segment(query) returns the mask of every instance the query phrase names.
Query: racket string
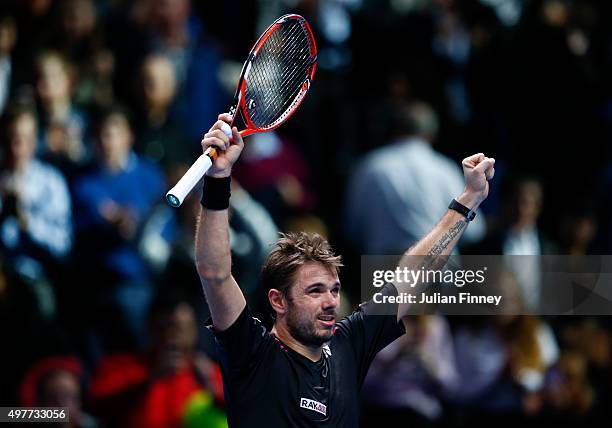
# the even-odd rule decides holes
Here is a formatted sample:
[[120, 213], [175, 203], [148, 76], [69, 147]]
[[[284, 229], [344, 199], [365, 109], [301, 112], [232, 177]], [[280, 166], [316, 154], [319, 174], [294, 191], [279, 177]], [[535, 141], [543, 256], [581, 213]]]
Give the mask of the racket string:
[[[309, 45], [302, 45], [300, 51], [293, 55], [295, 57], [291, 62], [285, 61], [281, 57], [281, 63], [285, 62], [287, 64], [283, 70], [281, 70], [281, 80], [285, 83], [276, 94], [284, 92], [288, 87], [294, 87], [294, 91], [291, 93], [291, 97], [287, 98], [282, 106], [284, 111], [288, 103], [291, 102], [296, 89], [300, 89], [304, 79], [300, 75], [300, 71], [304, 73], [308, 71], [308, 67], [310, 60]], [[291, 64], [294, 64], [300, 60], [303, 60], [299, 67], [294, 67], [287, 77], [286, 72], [290, 70]], [[296, 77], [300, 79], [299, 81], [294, 81]], [[293, 85], [300, 84], [297, 88]], [[297, 39], [297, 43], [302, 40]], [[302, 68], [306, 68], [303, 71]], [[285, 50], [286, 55], [288, 55]]]
[[[273, 58], [268, 58], [268, 50], [277, 51], [281, 51], [281, 59], [275, 63], [286, 64], [283, 70], [278, 73], [278, 67], [274, 67], [266, 69], [265, 67], [255, 67], [256, 71], [265, 70], [275, 72], [275, 76], [267, 76], [266, 73], [256, 73], [262, 82], [262, 86], [275, 89], [270, 96], [266, 96], [269, 92], [263, 90], [264, 107], [259, 113], [256, 111], [254, 115], [255, 120], [261, 115], [266, 123], [271, 120], [268, 116], [269, 110], [275, 107], [279, 107], [277, 102], [280, 96], [285, 98], [280, 106], [281, 112], [286, 109], [288, 103], [292, 101], [295, 97], [293, 93], [289, 94], [292, 96], [287, 97], [285, 93], [288, 87], [295, 86], [294, 77], [299, 77], [300, 67], [295, 67], [291, 68], [291, 72], [287, 77], [286, 73], [296, 61], [288, 62], [288, 55], [295, 52], [293, 48], [300, 40], [290, 31], [284, 38], [289, 38], [293, 39], [290, 43], [286, 43], [285, 49], [279, 44], [284, 42], [276, 39], [284, 37], [275, 37], [274, 34], [270, 36], [270, 42], [266, 50], [262, 49], [261, 56], [261, 62], [273, 61]], [[275, 78], [282, 83], [279, 87], [278, 82], [270, 81], [269, 77]], [[278, 116], [279, 111], [274, 111], [272, 116]], [[304, 47], [299, 52], [300, 55], [305, 50]], [[298, 26], [297, 31], [302, 30]], [[273, 110], [279, 110], [278, 108]]]
[[[273, 96], [265, 97], [267, 101], [265, 107], [259, 113], [255, 112], [255, 116], [261, 116], [268, 121], [270, 116], [276, 116], [282, 111], [286, 110], [288, 104], [299, 94], [299, 90], [303, 82], [302, 80], [296, 81], [287, 79], [285, 83], [273, 91]], [[295, 88], [294, 91], [288, 95], [286, 90], [291, 87]], [[299, 72], [295, 72], [290, 78], [301, 76]], [[270, 112], [271, 108], [275, 110], [274, 112]], [[299, 82], [299, 86], [295, 85]], [[268, 114], [273, 113], [275, 114]]]
[[310, 40], [306, 29], [298, 21], [297, 25], [281, 26], [265, 42], [253, 63], [247, 81], [246, 99], [258, 102], [249, 114], [256, 127], [268, 127], [283, 118], [304, 94], [303, 84], [309, 75], [312, 64], [312, 58]]
[[[295, 43], [303, 42], [299, 38], [293, 37], [293, 40], [288, 49], [284, 51], [285, 56], [281, 58], [281, 62], [286, 64], [285, 68], [281, 71], [281, 81], [284, 83], [276, 94], [281, 94], [290, 87], [294, 88], [289, 97], [285, 99], [282, 106], [282, 111], [286, 110], [288, 103], [292, 104], [292, 102], [299, 93], [303, 82], [304, 77], [300, 76], [300, 70], [304, 73], [308, 71], [308, 67], [310, 60], [310, 52], [309, 45], [303, 43], [301, 49], [295, 52], [292, 48]], [[286, 73], [290, 68], [292, 64], [296, 64], [301, 59], [302, 63], [292, 68], [289, 75], [287, 77]], [[294, 53], [291, 61], [289, 61], [287, 57], [292, 52]], [[294, 78], [299, 78], [299, 81], [298, 81]], [[308, 59], [308, 63], [304, 61]], [[296, 87], [296, 84], [301, 85]], [[299, 92], [296, 94], [296, 89]]]

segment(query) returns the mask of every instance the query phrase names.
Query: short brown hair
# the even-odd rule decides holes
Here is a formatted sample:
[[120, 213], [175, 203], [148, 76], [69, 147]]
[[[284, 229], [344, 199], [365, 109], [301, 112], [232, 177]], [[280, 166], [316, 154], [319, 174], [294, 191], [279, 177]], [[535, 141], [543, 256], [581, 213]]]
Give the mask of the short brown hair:
[[335, 255], [328, 241], [320, 235], [315, 233], [310, 234], [305, 232], [291, 232], [286, 234], [282, 233], [274, 248], [269, 255], [263, 265], [261, 275], [263, 285], [266, 290], [277, 289], [286, 295], [298, 269], [307, 262], [319, 262], [337, 275], [339, 268], [343, 266], [341, 256]]
[[19, 119], [23, 116], [30, 116], [33, 120], [38, 128], [37, 114], [33, 107], [27, 104], [14, 102], [7, 107], [0, 121], [0, 142], [0, 146], [7, 148], [11, 138], [11, 126]]
[[40, 72], [44, 64], [48, 61], [56, 61], [59, 63], [62, 70], [67, 76], [70, 83], [74, 83], [76, 71], [74, 66], [69, 60], [62, 52], [54, 50], [45, 50], [38, 53], [35, 60], [36, 69]]

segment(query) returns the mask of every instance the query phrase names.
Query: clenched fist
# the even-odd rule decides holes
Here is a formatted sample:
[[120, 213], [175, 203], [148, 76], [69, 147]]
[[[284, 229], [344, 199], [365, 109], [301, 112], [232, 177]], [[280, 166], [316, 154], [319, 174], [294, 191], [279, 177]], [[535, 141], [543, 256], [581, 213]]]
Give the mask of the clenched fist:
[[465, 188], [463, 193], [457, 200], [471, 209], [474, 210], [485, 200], [488, 195], [489, 189], [489, 185], [488, 181], [493, 178], [495, 171], [494, 167], [495, 159], [487, 157], [481, 152], [463, 159], [462, 164], [465, 181]]

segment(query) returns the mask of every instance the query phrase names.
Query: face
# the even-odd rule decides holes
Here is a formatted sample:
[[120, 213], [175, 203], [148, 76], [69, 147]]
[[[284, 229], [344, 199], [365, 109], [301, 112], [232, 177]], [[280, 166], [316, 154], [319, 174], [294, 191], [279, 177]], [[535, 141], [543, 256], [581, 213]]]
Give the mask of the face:
[[15, 24], [11, 21], [4, 21], [0, 23], [0, 54], [4, 55], [9, 54], [12, 50], [15, 44], [16, 40], [16, 28]]
[[22, 114], [16, 118], [10, 129], [10, 139], [9, 144], [10, 152], [10, 156], [13, 160], [15, 164], [25, 164], [33, 157], [36, 147], [37, 129], [35, 120], [30, 114]]
[[120, 114], [113, 114], [105, 120], [100, 131], [100, 144], [101, 154], [104, 161], [111, 164], [124, 160], [128, 155], [131, 147], [132, 139], [131, 130], [126, 118]]
[[47, 406], [70, 407], [71, 417], [77, 412], [80, 407], [80, 387], [79, 380], [73, 374], [66, 371], [58, 371], [49, 377], [43, 386], [42, 390], [41, 405]]
[[534, 181], [527, 181], [520, 185], [517, 201], [518, 215], [520, 220], [531, 222], [535, 222], [539, 216], [542, 198], [542, 190], [540, 184]]
[[304, 265], [297, 271], [295, 282], [288, 292], [287, 301], [286, 323], [289, 331], [296, 340], [307, 346], [320, 346], [331, 339], [336, 319], [336, 311], [340, 302], [340, 284], [337, 274], [318, 263], [312, 262]]
[[143, 84], [145, 99], [149, 105], [156, 107], [160, 106], [165, 107], [171, 103], [175, 94], [176, 82], [173, 67], [169, 60], [160, 57], [148, 59], [143, 68]]
[[65, 99], [70, 97], [70, 80], [65, 66], [60, 59], [54, 56], [50, 56], [43, 60], [39, 67], [39, 75], [37, 83], [37, 90], [40, 97], [43, 102], [51, 102], [57, 100]]
[[167, 350], [169, 349], [187, 353], [191, 352], [196, 347], [197, 341], [197, 323], [195, 314], [192, 308], [186, 303], [181, 303], [171, 312], [160, 316], [154, 327], [154, 337], [155, 347], [159, 350]]
[[92, 0], [69, 0], [62, 4], [63, 7], [61, 13], [62, 26], [66, 34], [73, 39], [77, 39], [81, 37], [85, 37], [92, 33], [95, 28], [96, 22], [96, 11]]
[[190, 9], [190, 0], [159, 0], [153, 9], [153, 19], [158, 29], [165, 33], [167, 30], [183, 26], [189, 17]]

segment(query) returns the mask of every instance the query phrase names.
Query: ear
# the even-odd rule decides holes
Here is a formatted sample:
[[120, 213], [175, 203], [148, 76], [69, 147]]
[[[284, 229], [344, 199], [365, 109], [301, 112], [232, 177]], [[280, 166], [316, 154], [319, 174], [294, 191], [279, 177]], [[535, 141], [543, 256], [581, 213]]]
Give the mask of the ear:
[[268, 292], [268, 299], [270, 304], [272, 308], [278, 315], [282, 315], [286, 313], [287, 309], [287, 302], [284, 293], [276, 289], [270, 289]]

